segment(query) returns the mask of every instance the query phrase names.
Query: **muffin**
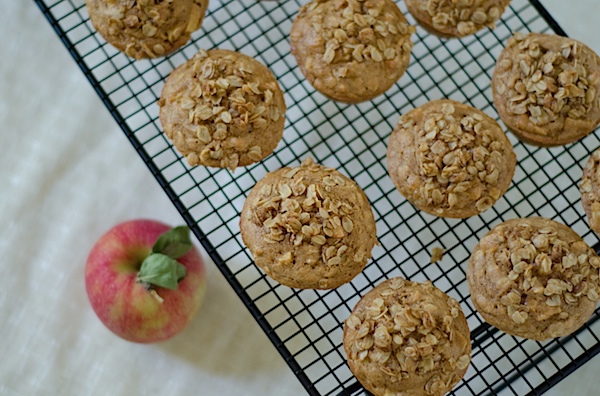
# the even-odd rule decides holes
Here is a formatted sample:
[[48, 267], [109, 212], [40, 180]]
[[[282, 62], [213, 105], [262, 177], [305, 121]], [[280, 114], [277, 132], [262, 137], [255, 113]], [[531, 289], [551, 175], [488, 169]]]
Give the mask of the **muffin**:
[[600, 298], [598, 292], [600, 257], [569, 227], [548, 219], [534, 217], [513, 219], [497, 225], [482, 238], [470, 257], [467, 272], [467, 279], [473, 304], [486, 322], [509, 334], [529, 339], [540, 340], [568, 335], [583, 325], [593, 313]]
[[162, 56], [172, 52], [186, 44], [189, 40], [192, 33], [200, 28], [208, 5], [208, 0], [173, 0], [169, 1], [143, 0], [134, 1], [128, 0], [86, 0], [87, 7], [91, 22], [95, 28], [105, 40], [122, 52], [135, 59], [154, 58]]
[[470, 362], [471, 345], [469, 329], [464, 315], [457, 301], [451, 298], [427, 281], [422, 284], [394, 278], [381, 283], [361, 298], [346, 321], [344, 326], [343, 343], [350, 369], [362, 385], [376, 396], [390, 395], [431, 396], [440, 396], [450, 391], [466, 372]]
[[347, 103], [356, 103], [369, 100], [388, 90], [404, 73], [408, 67], [412, 45], [410, 37], [415, 31], [414, 27], [408, 25], [404, 16], [395, 3], [391, 0], [315, 0], [301, 7], [291, 29], [291, 50], [303, 75], [319, 92], [331, 99]]
[[597, 149], [589, 158], [583, 170], [582, 180], [580, 187], [582, 205], [586, 214], [589, 226], [596, 234], [600, 236], [600, 172], [599, 166], [600, 162], [600, 149]]
[[470, 106], [449, 100], [437, 100], [428, 103], [401, 116], [389, 140], [387, 155], [388, 172], [395, 186], [404, 197], [419, 209], [436, 216], [456, 218], [466, 218], [488, 210], [507, 190], [514, 174], [516, 159], [512, 146], [504, 133], [496, 122], [484, 113]]
[[406, 0], [406, 4], [409, 11], [418, 22], [429, 32], [443, 38], [463, 37], [473, 34], [487, 26], [493, 29], [495, 26], [495, 22], [499, 19], [510, 2], [510, 0], [479, 0], [475, 2], [466, 0]]
[[268, 68], [256, 60], [243, 54], [227, 50], [200, 50], [194, 57], [174, 70], [166, 80], [159, 102], [161, 123], [168, 138], [172, 140], [175, 146], [186, 158], [189, 164], [234, 169], [239, 166], [245, 166], [259, 161], [273, 152], [282, 137], [284, 127], [286, 106], [282, 92], [274, 76]]
[[309, 157], [298, 167], [292, 168], [286, 167], [269, 173], [252, 188], [245, 202], [241, 213], [240, 228], [243, 241], [250, 251], [256, 264], [271, 278], [286, 286], [303, 289], [332, 289], [348, 282], [363, 270], [377, 241], [375, 221], [369, 201], [362, 190], [355, 182], [333, 169], [316, 164]]
[[518, 32], [509, 40], [507, 45], [498, 58], [492, 79], [492, 91], [494, 103], [499, 114], [506, 125], [520, 140], [533, 145], [544, 147], [557, 146], [575, 142], [593, 131], [600, 122], [600, 58], [589, 48], [580, 42], [564, 37], [553, 35], [532, 33], [526, 36]]

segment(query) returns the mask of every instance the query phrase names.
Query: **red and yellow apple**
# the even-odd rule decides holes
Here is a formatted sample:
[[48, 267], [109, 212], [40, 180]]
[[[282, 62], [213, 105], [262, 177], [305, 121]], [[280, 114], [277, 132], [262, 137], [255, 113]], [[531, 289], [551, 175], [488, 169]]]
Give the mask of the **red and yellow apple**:
[[100, 238], [90, 252], [85, 269], [86, 290], [92, 307], [99, 318], [112, 332], [129, 341], [144, 343], [158, 342], [172, 337], [182, 331], [194, 316], [200, 306], [204, 296], [206, 284], [205, 267], [200, 253], [192, 244], [189, 238], [189, 229], [185, 227], [172, 228], [162, 223], [151, 220], [133, 220], [116, 225]]

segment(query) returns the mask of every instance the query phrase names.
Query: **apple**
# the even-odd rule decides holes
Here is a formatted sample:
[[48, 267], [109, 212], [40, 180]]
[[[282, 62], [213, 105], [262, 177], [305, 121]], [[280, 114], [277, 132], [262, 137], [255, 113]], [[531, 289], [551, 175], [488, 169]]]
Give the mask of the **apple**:
[[158, 342], [172, 337], [182, 331], [191, 320], [200, 306], [205, 293], [206, 281], [205, 267], [201, 255], [191, 242], [189, 228], [184, 226], [172, 228], [165, 224], [151, 220], [132, 220], [116, 225], [100, 238], [92, 249], [87, 260], [85, 271], [85, 280], [88, 297], [94, 311], [105, 326], [117, 335], [129, 341], [144, 343]]

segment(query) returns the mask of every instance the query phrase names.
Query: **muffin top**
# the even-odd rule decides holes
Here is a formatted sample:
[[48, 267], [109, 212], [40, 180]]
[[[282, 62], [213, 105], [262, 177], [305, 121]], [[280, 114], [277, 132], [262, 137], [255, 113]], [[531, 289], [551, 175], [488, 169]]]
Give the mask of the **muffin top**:
[[415, 31], [414, 27], [408, 25], [404, 16], [395, 3], [390, 0], [314, 0], [300, 8], [291, 30], [291, 52], [295, 56], [300, 69], [309, 82], [319, 91], [329, 98], [348, 103], [355, 103], [368, 100], [384, 92], [392, 86], [405, 71], [409, 63], [412, 44], [410, 37]]
[[160, 57], [171, 52], [187, 43], [192, 33], [200, 28], [208, 5], [208, 0], [173, 0], [169, 1], [149, 0], [86, 0], [90, 20], [98, 32], [112, 45], [129, 56], [136, 59]]
[[462, 37], [473, 34], [483, 28], [486, 27], [494, 28], [496, 22], [504, 12], [505, 9], [509, 4], [511, 0], [406, 0], [407, 7], [409, 11], [423, 26], [427, 30], [439, 36], [448, 38], [453, 37]]
[[226, 50], [201, 50], [191, 59], [174, 70], [167, 79], [159, 101], [161, 122], [166, 134], [191, 165], [201, 165], [233, 169], [262, 160], [274, 150], [281, 139], [284, 127], [284, 114], [286, 110], [283, 94], [274, 76], [268, 68], [253, 58], [237, 52]]
[[351, 370], [364, 387], [376, 396], [394, 394], [415, 396], [426, 395], [440, 396], [447, 393], [464, 375], [470, 362], [470, 334], [466, 319], [457, 301], [451, 298], [427, 281], [422, 284], [394, 278], [381, 283], [361, 298], [345, 322], [343, 343]]
[[511, 182], [516, 164], [516, 157], [510, 143], [498, 124], [484, 113], [470, 106], [449, 100], [435, 100], [407, 113], [400, 118], [390, 138], [387, 156], [389, 174], [400, 193], [418, 208], [434, 215], [444, 217], [465, 218], [486, 211], [505, 193]]
[[568, 226], [548, 219], [534, 217], [522, 219], [512, 219], [496, 226], [482, 238], [470, 257], [467, 275], [472, 300], [477, 310], [488, 323], [509, 334], [531, 339], [540, 340], [570, 334], [586, 322], [592, 314], [598, 301], [600, 257]]
[[528, 143], [540, 146], [556, 146], [573, 142], [585, 136], [595, 129], [600, 122], [600, 59], [589, 47], [572, 39], [554, 35], [531, 33], [527, 36], [517, 32], [510, 40], [498, 59], [492, 81], [492, 92], [495, 105], [504, 123], [522, 140]]
[[589, 158], [583, 170], [582, 179], [580, 186], [582, 205], [587, 216], [587, 220], [590, 228], [598, 235], [600, 235], [600, 149], [596, 149]]
[[294, 288], [331, 289], [349, 281], [362, 271], [371, 255], [371, 251], [377, 240], [374, 216], [367, 197], [356, 183], [336, 170], [316, 164], [309, 158], [298, 167], [292, 168], [286, 167], [269, 173], [253, 187], [246, 200], [241, 214], [240, 227], [243, 240], [251, 252], [256, 263], [269, 276], [280, 283]]

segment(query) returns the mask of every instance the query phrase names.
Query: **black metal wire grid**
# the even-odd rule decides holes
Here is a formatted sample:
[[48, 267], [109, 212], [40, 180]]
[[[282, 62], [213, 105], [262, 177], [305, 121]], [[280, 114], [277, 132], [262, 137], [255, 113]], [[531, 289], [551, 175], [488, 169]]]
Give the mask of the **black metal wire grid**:
[[[441, 41], [418, 28], [408, 73], [392, 89], [370, 102], [351, 106], [328, 101], [304, 80], [289, 52], [288, 33], [299, 6], [306, 1], [260, 2], [253, 0], [212, 0], [201, 31], [195, 33], [192, 42], [169, 57], [150, 61], [132, 61], [104, 42], [89, 22], [84, 0], [34, 0], [140, 156], [245, 305], [309, 393], [313, 395], [353, 395], [365, 392], [346, 366], [342, 344], [342, 324], [359, 298], [382, 280], [395, 276], [421, 281], [428, 279], [461, 303], [472, 332], [473, 356], [467, 375], [453, 390], [453, 395], [541, 395], [600, 351], [600, 331], [599, 312], [574, 335], [545, 342], [528, 341], [504, 334], [484, 323], [472, 307], [465, 279], [465, 264], [474, 245], [493, 225], [510, 218], [536, 215], [552, 218], [569, 225], [596, 248], [598, 240], [586, 225], [577, 186], [585, 160], [600, 143], [596, 133], [564, 148], [542, 149], [524, 145], [509, 134], [519, 161], [511, 187], [489, 212], [466, 220], [439, 219], [416, 210], [394, 188], [385, 169], [386, 142], [399, 115], [432, 99], [447, 97], [473, 105], [499, 119], [490, 99], [489, 84], [495, 60], [512, 31], [563, 32], [536, 0], [514, 0], [495, 30], [485, 30], [462, 40]], [[294, 290], [274, 283], [257, 268], [240, 240], [238, 216], [249, 189], [269, 171], [300, 163], [307, 155], [352, 177], [365, 191], [374, 209], [381, 248], [375, 248], [373, 260], [351, 283], [330, 291]], [[235, 49], [258, 59], [272, 70], [283, 87], [288, 108], [283, 140], [274, 154], [260, 163], [232, 173], [203, 167], [190, 168], [161, 132], [156, 102], [168, 73], [202, 48]], [[446, 250], [441, 262], [429, 264], [430, 250], [439, 245]], [[397, 4], [414, 24], [403, 3]]]

